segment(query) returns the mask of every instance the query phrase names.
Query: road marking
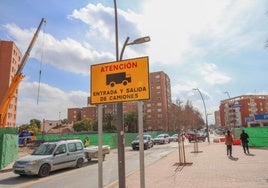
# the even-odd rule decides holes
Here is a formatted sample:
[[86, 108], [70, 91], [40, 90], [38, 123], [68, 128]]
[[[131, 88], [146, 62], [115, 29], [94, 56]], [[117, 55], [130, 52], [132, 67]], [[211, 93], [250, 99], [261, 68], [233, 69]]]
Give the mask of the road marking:
[[[39, 179], [34, 181], [34, 180], [29, 182], [23, 183], [21, 183], [20, 185], [13, 187], [16, 188], [27, 188], [27, 187], [35, 184], [38, 183], [44, 182], [50, 179], [56, 178], [63, 175], [61, 174], [63, 173], [58, 173], [60, 174], [50, 175], [46, 177], [40, 178]], [[69, 171], [63, 172], [65, 173], [63, 174], [75, 172], [73, 171], [78, 170], [81, 168], [76, 168], [78, 169], [74, 169]]]

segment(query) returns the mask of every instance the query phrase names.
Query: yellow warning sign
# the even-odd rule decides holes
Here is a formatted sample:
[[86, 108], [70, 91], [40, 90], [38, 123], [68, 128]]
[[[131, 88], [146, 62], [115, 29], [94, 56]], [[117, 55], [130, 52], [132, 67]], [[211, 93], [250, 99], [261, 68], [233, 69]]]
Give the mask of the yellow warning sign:
[[99, 64], [91, 66], [91, 104], [112, 103], [129, 101], [142, 100], [146, 100], [150, 98], [149, 83], [149, 75], [148, 56], [133, 59], [129, 59], [121, 61]]

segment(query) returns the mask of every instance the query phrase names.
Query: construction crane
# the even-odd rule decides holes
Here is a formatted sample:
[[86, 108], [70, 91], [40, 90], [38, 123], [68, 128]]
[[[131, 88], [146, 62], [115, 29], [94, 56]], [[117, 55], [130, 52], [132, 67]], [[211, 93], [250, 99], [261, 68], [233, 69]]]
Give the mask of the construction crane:
[[26, 63], [31, 51], [38, 36], [38, 34], [43, 24], [46, 22], [44, 18], [42, 18], [40, 23], [29, 45], [27, 50], [24, 55], [22, 59], [18, 69], [12, 80], [12, 81], [4, 96], [2, 101], [0, 101], [0, 128], [6, 127], [6, 124], [8, 107], [18, 88], [20, 83], [24, 76], [22, 73], [22, 71]]

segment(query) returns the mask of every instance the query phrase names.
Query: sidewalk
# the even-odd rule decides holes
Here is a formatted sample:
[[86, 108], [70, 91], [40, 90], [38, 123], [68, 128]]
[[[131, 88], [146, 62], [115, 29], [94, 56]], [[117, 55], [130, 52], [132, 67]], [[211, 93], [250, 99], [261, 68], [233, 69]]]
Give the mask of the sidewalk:
[[[192, 143], [185, 148], [186, 162], [192, 165], [180, 166], [176, 165], [179, 161], [178, 149], [160, 160], [145, 168], [145, 188], [162, 188], [166, 187], [171, 188], [176, 188], [180, 187], [187, 188], [264, 188], [268, 188], [268, 166], [267, 162], [268, 150], [262, 149], [256, 149], [250, 148], [250, 155], [245, 155], [241, 146], [233, 146], [233, 158], [228, 157], [226, 154], [226, 147], [224, 143], [213, 143], [209, 144], [200, 142], [198, 145], [198, 152], [194, 152], [194, 144]], [[140, 176], [139, 171], [137, 171], [127, 176], [126, 183], [127, 188], [140, 188]], [[119, 187], [118, 185], [114, 185], [113, 188]]]

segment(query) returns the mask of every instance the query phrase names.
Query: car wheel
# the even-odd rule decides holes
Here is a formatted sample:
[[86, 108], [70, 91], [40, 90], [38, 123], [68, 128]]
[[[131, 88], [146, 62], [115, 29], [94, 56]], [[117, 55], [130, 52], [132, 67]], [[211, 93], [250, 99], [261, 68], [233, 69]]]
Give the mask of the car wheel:
[[43, 164], [40, 168], [38, 174], [39, 177], [44, 177], [49, 175], [50, 171], [50, 165], [48, 164]]
[[84, 160], [81, 158], [80, 157], [77, 161], [76, 168], [81, 168], [83, 165]]
[[148, 145], [145, 145], [144, 148], [144, 150], [147, 150], [148, 149]]

